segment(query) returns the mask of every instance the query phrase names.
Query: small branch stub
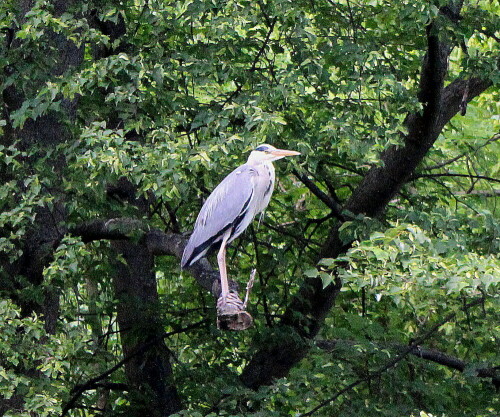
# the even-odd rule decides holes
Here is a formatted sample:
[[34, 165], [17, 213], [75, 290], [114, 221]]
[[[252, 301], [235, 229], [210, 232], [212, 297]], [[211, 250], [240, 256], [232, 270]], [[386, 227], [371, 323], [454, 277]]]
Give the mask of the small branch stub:
[[250, 292], [253, 286], [255, 278], [256, 270], [257, 269], [253, 269], [250, 275], [250, 278], [248, 282], [246, 287], [246, 291], [245, 298], [243, 304], [243, 310], [246, 310], [246, 308], [248, 304]]

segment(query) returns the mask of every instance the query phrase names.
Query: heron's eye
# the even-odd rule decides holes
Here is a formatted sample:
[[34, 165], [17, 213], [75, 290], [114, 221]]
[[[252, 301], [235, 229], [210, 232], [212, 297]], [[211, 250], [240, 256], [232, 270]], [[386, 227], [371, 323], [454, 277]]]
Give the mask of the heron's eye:
[[269, 148], [266, 146], [259, 146], [255, 149], [256, 151], [269, 152]]

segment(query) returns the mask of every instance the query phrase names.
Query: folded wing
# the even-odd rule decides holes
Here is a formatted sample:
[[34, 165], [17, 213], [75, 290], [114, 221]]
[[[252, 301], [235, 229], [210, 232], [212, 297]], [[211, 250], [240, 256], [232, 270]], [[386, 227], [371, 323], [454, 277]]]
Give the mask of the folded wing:
[[252, 202], [254, 195], [253, 179], [258, 175], [256, 170], [245, 164], [231, 172], [212, 192], [204, 204], [197, 218], [193, 232], [184, 251], [181, 263], [182, 268], [188, 267], [205, 255], [207, 251], [221, 241], [225, 233], [229, 231], [230, 235], [228, 242], [235, 239], [248, 225], [254, 216], [255, 206]]

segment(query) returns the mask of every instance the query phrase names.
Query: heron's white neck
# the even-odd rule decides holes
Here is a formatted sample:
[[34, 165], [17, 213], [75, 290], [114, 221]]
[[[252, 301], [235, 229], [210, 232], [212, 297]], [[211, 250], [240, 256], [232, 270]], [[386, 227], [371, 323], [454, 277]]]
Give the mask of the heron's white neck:
[[262, 152], [252, 151], [248, 157], [247, 162], [249, 164], [253, 165], [257, 165], [263, 162], [262, 156]]

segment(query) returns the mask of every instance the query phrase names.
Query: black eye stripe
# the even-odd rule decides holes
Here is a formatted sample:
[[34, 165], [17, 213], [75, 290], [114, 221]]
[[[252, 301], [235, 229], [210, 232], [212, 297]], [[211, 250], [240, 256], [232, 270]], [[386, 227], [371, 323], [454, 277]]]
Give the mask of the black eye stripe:
[[265, 146], [259, 146], [254, 150], [259, 151], [264, 151], [264, 152], [269, 150], [269, 147]]

